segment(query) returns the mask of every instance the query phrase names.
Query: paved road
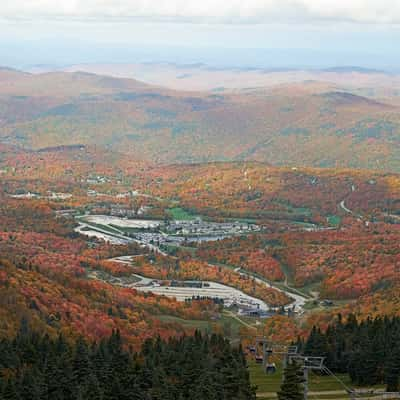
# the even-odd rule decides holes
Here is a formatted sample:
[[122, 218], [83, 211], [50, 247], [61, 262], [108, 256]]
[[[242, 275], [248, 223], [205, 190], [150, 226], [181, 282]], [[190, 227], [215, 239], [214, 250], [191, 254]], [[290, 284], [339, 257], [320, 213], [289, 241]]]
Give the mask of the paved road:
[[348, 213], [353, 214], [353, 212], [345, 206], [345, 200], [342, 200], [339, 205], [340, 205], [340, 206], [344, 211]]
[[[303, 310], [304, 304], [311, 299], [306, 297], [294, 289], [286, 285], [288, 288], [288, 290], [285, 290], [280, 287], [275, 285], [271, 283], [265, 279], [260, 278], [250, 271], [240, 268], [242, 267], [237, 267], [233, 269], [233, 270], [239, 273], [244, 276], [254, 278], [256, 282], [283, 293], [293, 300], [290, 304], [285, 307], [286, 309], [290, 308], [294, 306], [295, 307], [295, 311], [299, 312]], [[208, 263], [209, 266], [214, 267], [221, 267], [226, 268], [232, 270], [232, 269], [229, 265], [222, 264], [216, 264]], [[293, 291], [298, 292], [293, 294]]]
[[[116, 233], [103, 229], [95, 225], [91, 225], [89, 222], [85, 222], [79, 221], [79, 226], [74, 230], [77, 232], [87, 236], [92, 236], [99, 237], [114, 244], [127, 244], [130, 242], [135, 242], [144, 246], [153, 251], [162, 255], [166, 256], [167, 254], [158, 247], [152, 244], [148, 243], [144, 243], [134, 238], [131, 238], [119, 233], [117, 233], [119, 230], [115, 228], [111, 227]], [[101, 236], [97, 235], [96, 236], [96, 232], [101, 234]], [[89, 231], [85, 231], [85, 229], [89, 229]]]

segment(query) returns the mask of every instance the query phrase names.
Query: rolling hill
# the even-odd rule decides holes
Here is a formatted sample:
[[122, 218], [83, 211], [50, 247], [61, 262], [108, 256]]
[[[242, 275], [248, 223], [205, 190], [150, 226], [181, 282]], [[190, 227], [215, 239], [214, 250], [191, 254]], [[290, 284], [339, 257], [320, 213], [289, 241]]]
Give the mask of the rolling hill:
[[181, 92], [148, 85], [131, 79], [107, 77], [84, 72], [54, 72], [35, 75], [2, 68], [0, 72], [0, 144], [14, 145], [33, 150], [68, 145], [93, 145], [123, 153], [136, 160], [159, 164], [249, 160], [265, 162], [275, 165], [358, 168], [400, 171], [399, 145], [400, 139], [400, 109], [395, 98], [378, 99], [364, 96], [335, 84], [311, 81], [261, 88], [223, 92]]

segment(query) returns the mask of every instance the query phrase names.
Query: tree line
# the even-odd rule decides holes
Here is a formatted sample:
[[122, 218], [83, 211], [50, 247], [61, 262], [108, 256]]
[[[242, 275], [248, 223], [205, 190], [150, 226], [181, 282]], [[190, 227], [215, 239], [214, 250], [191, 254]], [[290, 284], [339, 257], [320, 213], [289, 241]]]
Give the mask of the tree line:
[[315, 326], [305, 341], [299, 339], [297, 344], [305, 355], [325, 357], [325, 364], [333, 373], [348, 373], [353, 383], [357, 385], [364, 385], [369, 386], [377, 384], [386, 384], [387, 391], [392, 392], [399, 391], [400, 361], [400, 317], [378, 317], [374, 319], [368, 318], [359, 323], [354, 315], [350, 314], [345, 322], [339, 314], [337, 319], [324, 331]]
[[26, 324], [22, 324], [19, 332], [14, 339], [3, 339], [0, 343], [0, 398], [7, 400], [168, 400], [229, 400], [255, 400], [255, 390], [251, 387], [245, 359], [241, 349], [232, 347], [226, 339], [219, 335], [203, 335], [197, 331], [193, 336], [184, 336], [166, 341], [159, 338], [146, 340], [138, 353], [124, 347], [119, 331], [114, 331], [110, 337], [99, 342], [87, 343], [82, 337], [72, 343], [60, 335], [55, 339], [34, 332]]

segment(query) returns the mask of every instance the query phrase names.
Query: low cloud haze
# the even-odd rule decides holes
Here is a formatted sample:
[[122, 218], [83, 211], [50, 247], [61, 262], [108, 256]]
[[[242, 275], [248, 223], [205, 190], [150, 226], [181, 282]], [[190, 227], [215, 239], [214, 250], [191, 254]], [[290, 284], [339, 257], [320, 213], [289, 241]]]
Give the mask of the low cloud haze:
[[50, 0], [16, 0], [0, 5], [0, 16], [7, 18], [32, 18], [48, 16], [88, 18], [111, 17], [140, 17], [148, 19], [166, 18], [174, 20], [187, 20], [232, 21], [238, 23], [270, 23], [278, 20], [295, 22], [336, 20], [363, 23], [400, 23], [400, 4], [398, 0], [267, 0], [204, 0], [200, 1], [182, 0], [64, 0], [57, 1]]
[[239, 66], [268, 68], [285, 67], [308, 67], [313, 68], [343, 65], [353, 65], [391, 70], [400, 70], [400, 57], [397, 50], [400, 39], [400, 1], [394, 0], [211, 0], [196, 1], [186, 0], [66, 0], [62, 1], [46, 0], [14, 0], [0, 3], [0, 64], [17, 67], [24, 67], [37, 64], [63, 65], [81, 63], [114, 62], [122, 63], [143, 62], [205, 63], [215, 66]]

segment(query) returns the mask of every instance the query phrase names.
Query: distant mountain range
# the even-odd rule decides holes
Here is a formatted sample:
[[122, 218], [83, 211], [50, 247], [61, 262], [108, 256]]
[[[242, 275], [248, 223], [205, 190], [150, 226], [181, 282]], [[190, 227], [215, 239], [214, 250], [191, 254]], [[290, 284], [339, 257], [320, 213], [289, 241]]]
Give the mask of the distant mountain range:
[[[265, 85], [259, 84], [251, 87], [223, 88], [206, 91], [173, 90], [150, 85], [131, 79], [99, 75], [89, 72], [52, 72], [35, 74], [0, 68], [0, 143], [36, 150], [49, 147], [94, 145], [126, 154], [137, 160], [160, 164], [245, 160], [262, 161], [275, 165], [359, 168], [400, 171], [400, 77], [353, 67], [341, 67], [318, 72], [284, 72], [265, 74]], [[211, 72], [210, 80], [217, 80], [217, 73], [223, 81], [242, 78], [245, 83], [250, 72]], [[164, 70], [165, 83], [179, 80], [170, 70]], [[183, 85], [191, 71], [184, 67], [179, 74]], [[257, 72], [254, 83], [264, 74]], [[206, 75], [194, 78], [200, 82]]]

